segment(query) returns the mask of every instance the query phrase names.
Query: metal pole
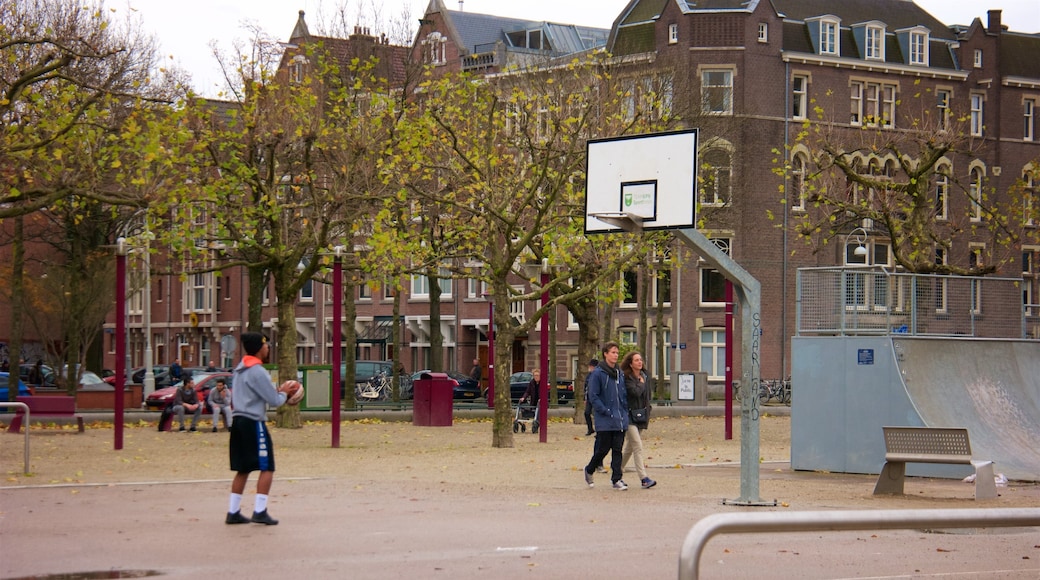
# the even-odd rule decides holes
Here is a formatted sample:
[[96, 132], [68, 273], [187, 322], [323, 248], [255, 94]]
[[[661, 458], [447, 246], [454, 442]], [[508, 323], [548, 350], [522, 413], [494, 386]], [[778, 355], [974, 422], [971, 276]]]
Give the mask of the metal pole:
[[548, 387], [550, 374], [549, 365], [549, 319], [547, 307], [549, 300], [549, 296], [547, 288], [549, 281], [548, 267], [547, 260], [543, 260], [540, 280], [543, 290], [541, 296], [541, 306], [544, 310], [541, 317], [540, 348], [540, 362], [542, 379], [540, 387], [540, 394], [538, 410], [539, 443], [547, 443], [548, 405], [549, 391]]
[[725, 428], [725, 440], [732, 440], [733, 436], [733, 373], [734, 318], [733, 301], [733, 283], [727, 279], [725, 283], [725, 369], [724, 373], [725, 377]]
[[340, 448], [341, 396], [342, 383], [341, 355], [342, 339], [342, 304], [343, 300], [342, 279], [342, 260], [343, 246], [335, 246], [334, 251], [333, 290], [332, 369], [332, 448]]
[[488, 300], [489, 310], [488, 333], [489, 354], [488, 358], [489, 380], [488, 385], [487, 400], [488, 408], [493, 410], [494, 406], [495, 386], [495, 368], [494, 364], [495, 360], [494, 333], [494, 301]]
[[124, 394], [125, 382], [126, 330], [126, 274], [127, 246], [125, 238], [120, 237], [117, 241], [116, 254], [116, 309], [116, 336], [114, 406], [114, 449], [120, 451], [123, 447]]
[[1027, 527], [1040, 525], [1040, 508], [996, 508], [988, 509], [857, 510], [845, 511], [767, 512], [718, 513], [710, 515], [700, 520], [691, 528], [683, 542], [680, 553], [678, 576], [680, 580], [696, 580], [699, 576], [699, 562], [705, 545], [713, 536], [725, 533], [775, 533], [780, 532], [872, 530], [889, 529], [1004, 527]]
[[145, 342], [145, 349], [143, 365], [145, 369], [143, 384], [144, 400], [155, 391], [154, 366], [154, 358], [152, 349], [151, 334], [151, 303], [152, 299], [151, 292], [150, 253], [150, 232], [146, 215], [145, 220], [145, 236], [146, 242], [144, 259], [145, 273], [144, 306]]

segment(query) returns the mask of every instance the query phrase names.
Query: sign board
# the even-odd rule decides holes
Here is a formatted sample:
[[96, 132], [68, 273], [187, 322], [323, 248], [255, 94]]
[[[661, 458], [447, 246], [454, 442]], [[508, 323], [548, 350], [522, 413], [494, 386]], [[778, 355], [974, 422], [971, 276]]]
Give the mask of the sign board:
[[678, 400], [695, 400], [695, 378], [693, 374], [680, 374], [678, 377]]

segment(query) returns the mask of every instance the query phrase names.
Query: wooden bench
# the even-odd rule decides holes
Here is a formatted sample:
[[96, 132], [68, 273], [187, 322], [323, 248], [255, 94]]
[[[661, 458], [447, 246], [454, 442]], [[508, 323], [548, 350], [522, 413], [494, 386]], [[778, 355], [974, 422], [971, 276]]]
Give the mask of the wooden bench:
[[975, 499], [995, 499], [997, 495], [992, 461], [973, 461], [967, 429], [954, 428], [904, 427], [883, 427], [886, 451], [885, 464], [879, 476], [873, 494], [903, 494], [906, 463], [959, 464], [971, 465], [975, 471]]
[[[84, 432], [84, 422], [82, 416], [76, 414], [76, 402], [75, 397], [69, 396], [17, 396], [16, 401], [28, 405], [31, 421], [41, 417], [51, 417], [76, 418], [79, 433]], [[9, 433], [20, 433], [24, 413], [20, 409], [12, 419], [8, 429]]]

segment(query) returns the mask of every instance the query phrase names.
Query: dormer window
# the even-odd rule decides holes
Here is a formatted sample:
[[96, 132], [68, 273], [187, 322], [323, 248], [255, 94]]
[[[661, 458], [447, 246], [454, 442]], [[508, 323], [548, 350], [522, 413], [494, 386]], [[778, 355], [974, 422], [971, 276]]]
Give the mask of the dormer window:
[[812, 18], [806, 20], [809, 27], [810, 37], [814, 47], [819, 55], [831, 55], [836, 56], [840, 55], [839, 35], [840, 33], [840, 19], [832, 15], [823, 16]]
[[302, 55], [296, 55], [291, 60], [288, 67], [289, 80], [291, 84], [300, 84], [304, 81], [305, 67], [307, 61], [306, 57]]
[[974, 49], [974, 68], [982, 68], [983, 64], [983, 51], [980, 49]]
[[912, 32], [910, 35], [910, 65], [922, 65], [927, 66], [929, 61], [928, 52], [929, 36], [927, 32]]
[[758, 25], [758, 34], [757, 38], [758, 42], [763, 43], [768, 43], [768, 23], [760, 22]]
[[678, 24], [674, 23], [668, 25], [668, 44], [674, 44], [678, 43], [679, 32], [678, 31]]
[[865, 58], [868, 60], [884, 60], [884, 41], [885, 31], [883, 27], [871, 25], [866, 27], [865, 32]]

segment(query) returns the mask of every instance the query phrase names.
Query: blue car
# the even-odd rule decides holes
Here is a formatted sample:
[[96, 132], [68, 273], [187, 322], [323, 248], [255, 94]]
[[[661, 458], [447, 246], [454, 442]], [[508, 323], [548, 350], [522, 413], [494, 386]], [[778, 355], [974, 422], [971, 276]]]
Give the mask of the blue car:
[[[9, 394], [8, 395], [9, 373], [7, 372], [0, 372], [0, 402], [7, 402]], [[31, 394], [27, 386], [19, 379], [17, 382], [19, 396], [28, 396]]]

